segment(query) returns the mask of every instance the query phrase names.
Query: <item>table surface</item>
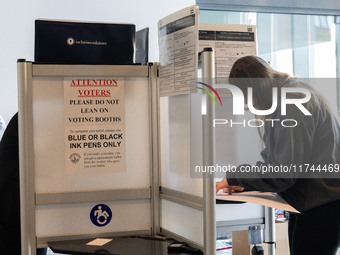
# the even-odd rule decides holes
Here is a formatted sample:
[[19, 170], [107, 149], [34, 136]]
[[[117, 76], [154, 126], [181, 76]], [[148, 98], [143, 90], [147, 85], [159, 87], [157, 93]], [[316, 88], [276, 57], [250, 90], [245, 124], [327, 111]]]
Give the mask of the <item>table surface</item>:
[[[86, 245], [86, 244], [96, 239], [95, 238], [89, 239], [76, 240], [68, 241], [57, 241], [47, 243], [54, 253], [58, 253], [78, 255], [83, 254], [98, 254], [121, 255], [167, 255], [168, 253], [167, 248], [170, 243], [174, 242], [174, 240], [155, 240], [147, 239], [136, 237], [116, 237], [112, 238], [107, 238], [113, 240], [101, 246]], [[168, 254], [181, 255], [187, 255], [193, 253], [170, 253]]]

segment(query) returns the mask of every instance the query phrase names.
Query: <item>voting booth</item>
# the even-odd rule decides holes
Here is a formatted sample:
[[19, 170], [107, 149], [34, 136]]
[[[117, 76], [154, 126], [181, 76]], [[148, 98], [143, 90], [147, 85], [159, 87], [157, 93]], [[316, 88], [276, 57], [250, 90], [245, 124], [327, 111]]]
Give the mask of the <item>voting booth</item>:
[[[208, 143], [214, 140], [212, 135], [206, 135], [203, 131], [204, 119], [201, 114], [201, 93], [175, 96], [161, 99], [160, 113], [161, 141], [161, 207], [162, 231], [168, 235], [181, 238], [203, 248], [206, 254], [213, 254], [216, 247], [216, 236], [231, 231], [247, 230], [252, 226], [257, 226], [264, 230], [264, 237], [266, 242], [271, 243], [268, 247], [268, 254], [274, 254], [274, 224], [275, 214], [274, 209], [257, 204], [228, 202], [215, 205], [215, 195], [214, 191], [215, 181], [220, 181], [222, 177], [214, 179], [210, 173], [199, 178], [192, 176], [189, 170], [190, 166], [190, 158], [194, 157], [196, 162], [201, 160], [201, 165], [213, 165], [209, 163], [203, 163], [204, 155], [211, 155], [211, 147], [204, 145], [204, 139], [208, 140]], [[232, 155], [228, 155], [227, 150], [235, 150], [240, 160], [245, 160], [244, 153], [255, 157], [254, 148], [246, 147], [249, 151], [244, 151], [233, 142], [228, 141], [228, 134], [220, 130], [219, 137], [224, 135], [225, 139], [216, 139], [214, 145], [217, 152], [221, 153], [222, 148], [225, 154], [217, 158], [221, 164], [223, 160], [233, 162]], [[242, 136], [259, 138], [256, 131], [249, 134], [249, 130], [238, 130], [232, 136], [242, 137]], [[224, 98], [222, 103], [227, 103], [230, 98]], [[261, 149], [261, 142], [255, 139], [259, 145], [257, 149]], [[254, 138], [247, 141], [254, 144]], [[238, 146], [245, 146], [245, 143]]]
[[[144, 65], [90, 65], [42, 64], [18, 60], [20, 167], [22, 241], [22, 254], [34, 254], [37, 247], [47, 247], [49, 242], [103, 237], [149, 235], [163, 235], [185, 242], [209, 255], [216, 253], [216, 235], [227, 231], [246, 230], [254, 226], [264, 230], [264, 241], [268, 242], [269, 254], [275, 254], [274, 209], [257, 204], [228, 202], [216, 205], [214, 176], [209, 175], [192, 176], [191, 169], [193, 160], [203, 166], [228, 162], [236, 163], [243, 162], [245, 153], [255, 160], [262, 145], [259, 140], [252, 140], [254, 152], [250, 147], [244, 152], [245, 145], [236, 145], [237, 137], [257, 137], [256, 131], [238, 130], [230, 135], [230, 131], [207, 128], [208, 121], [202, 113], [202, 91], [191, 93], [190, 80], [201, 78], [214, 79], [216, 73], [213, 51], [202, 52], [200, 62], [202, 67], [198, 69], [198, 8], [191, 6], [159, 21], [161, 62]], [[212, 101], [208, 97], [207, 108], [210, 118], [215, 117]], [[221, 99], [227, 105], [232, 99], [229, 94]], [[225, 140], [215, 139], [216, 133]], [[205, 32], [212, 29], [204, 26]], [[218, 70], [226, 70], [220, 65]]]
[[[158, 170], [154, 160], [157, 159], [155, 145], [157, 136], [150, 131], [158, 121], [155, 113], [156, 95], [156, 75], [157, 65], [141, 66], [42, 65], [20, 60], [18, 64], [19, 96], [20, 177], [22, 218], [22, 230], [23, 254], [35, 254], [35, 247], [46, 247], [49, 241], [68, 240], [106, 236], [148, 234], [153, 233], [154, 210], [153, 191], [150, 187], [158, 186], [152, 183], [154, 175]], [[85, 97], [93, 104], [78, 106], [74, 117], [93, 118], [88, 113], [79, 114], [86, 109], [105, 109], [114, 118], [119, 118], [126, 123], [122, 125], [80, 122], [75, 126], [65, 128], [70, 117], [66, 117], [64, 101], [72, 107], [74, 103], [73, 99], [64, 100], [67, 83], [73, 80], [115, 80], [118, 76], [123, 83], [124, 92], [119, 95], [110, 94], [113, 97]], [[123, 104], [123, 113], [111, 108], [113, 102]], [[67, 171], [66, 164], [83, 165], [79, 168]], [[100, 218], [91, 220], [91, 212], [99, 210], [95, 216], [104, 215]], [[122, 149], [116, 148], [118, 141], [126, 144]], [[112, 94], [115, 87], [109, 87]], [[88, 89], [98, 89], [89, 85]], [[69, 137], [68, 131], [75, 135]], [[85, 101], [76, 101], [79, 105]], [[97, 143], [97, 148], [92, 147]]]
[[[92, 66], [70, 65], [44, 65], [23, 61], [18, 62], [20, 106], [19, 112], [20, 138], [20, 163], [21, 197], [22, 219], [23, 254], [34, 253], [36, 247], [45, 247], [52, 241], [74, 240], [78, 239], [146, 234], [162, 234], [188, 243], [203, 250], [207, 241], [203, 235], [207, 234], [214, 243], [217, 235], [206, 230], [204, 217], [210, 218], [210, 231], [216, 227], [218, 232], [247, 229], [252, 225], [265, 225], [265, 212], [272, 212], [262, 206], [248, 203], [240, 204], [222, 204], [211, 208], [211, 202], [215, 204], [214, 192], [204, 191], [204, 180], [212, 181], [208, 178], [191, 178], [189, 169], [190, 139], [194, 140], [201, 149], [201, 138], [194, 139], [202, 122], [199, 112], [191, 116], [188, 104], [193, 96], [192, 103], [198, 102], [197, 95], [179, 96], [164, 98], [159, 113], [157, 91], [157, 65], [141, 66]], [[121, 172], [103, 172], [95, 166], [93, 173], [69, 172], [64, 168], [70, 155], [66, 153], [65, 142], [69, 147], [68, 134], [65, 130], [64, 114], [63, 110], [65, 83], [71, 81], [70, 77], [98, 79], [105, 77], [124, 77], [125, 97], [125, 123], [126, 155], [123, 150], [121, 156], [126, 157], [126, 168]], [[111, 211], [109, 224], [96, 226], [91, 220], [91, 212], [98, 209], [98, 205], [106, 205]], [[85, 125], [80, 130], [92, 130], [91, 125]], [[90, 133], [83, 132], [86, 136], [82, 144], [88, 139]], [[212, 214], [206, 210], [216, 210], [216, 217]], [[213, 249], [205, 254], [215, 254]], [[96, 148], [88, 148], [87, 154]], [[160, 126], [157, 120], [160, 115]]]
[[[260, 151], [264, 148], [255, 128], [229, 128], [223, 127], [213, 128], [212, 124], [215, 118], [232, 118], [236, 122], [242, 121], [228, 112], [215, 112], [215, 106], [211, 98], [215, 97], [218, 103], [217, 94], [221, 96], [220, 101], [224, 105], [231, 105], [233, 100], [230, 92], [216, 89], [218, 93], [210, 88], [226, 82], [231, 66], [239, 57], [257, 54], [256, 37], [256, 27], [243, 25], [205, 24], [198, 23], [198, 10], [196, 6], [191, 6], [166, 17], [159, 22], [160, 66], [160, 138], [161, 168], [161, 205], [162, 231], [167, 234], [190, 242], [202, 248], [206, 254], [216, 254], [216, 236], [228, 231], [247, 230], [254, 226], [264, 230], [264, 241], [269, 243], [268, 254], [274, 254], [275, 235], [274, 230], [274, 209], [257, 204], [249, 203], [236, 203], [230, 202], [215, 205], [215, 181], [221, 180], [225, 174], [215, 178], [213, 174], [203, 171], [201, 175], [197, 174], [194, 165], [205, 169], [210, 166], [246, 163], [253, 163], [260, 159]], [[247, 120], [252, 118], [252, 114], [247, 111], [244, 116]], [[209, 92], [201, 92], [203, 85]], [[200, 53], [201, 59], [195, 52], [195, 47]], [[207, 93], [216, 94], [209, 97]]]

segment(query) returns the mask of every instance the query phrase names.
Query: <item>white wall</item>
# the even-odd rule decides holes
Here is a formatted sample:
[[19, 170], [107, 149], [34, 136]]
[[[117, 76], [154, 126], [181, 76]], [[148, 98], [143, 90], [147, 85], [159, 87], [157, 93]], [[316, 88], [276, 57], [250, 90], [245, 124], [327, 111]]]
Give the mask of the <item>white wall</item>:
[[1, 0], [0, 3], [0, 107], [0, 113], [7, 124], [18, 108], [17, 93], [17, 72], [16, 63], [18, 58], [24, 58], [28, 61], [34, 61], [34, 20], [38, 18], [96, 21], [113, 22], [126, 22], [136, 24], [137, 30], [147, 27], [150, 27], [150, 54], [149, 58], [152, 63], [158, 61], [158, 49], [157, 24], [158, 20], [182, 8], [195, 4], [195, 0], [173, 0], [169, 1], [163, 0], [59, 0], [51, 0], [47, 1], [43, 0]]

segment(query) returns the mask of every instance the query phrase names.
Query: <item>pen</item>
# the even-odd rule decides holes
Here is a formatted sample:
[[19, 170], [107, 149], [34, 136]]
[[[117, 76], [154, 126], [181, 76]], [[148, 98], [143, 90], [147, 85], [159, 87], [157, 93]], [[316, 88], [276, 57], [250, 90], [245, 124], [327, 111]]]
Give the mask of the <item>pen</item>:
[[232, 186], [229, 186], [228, 189], [228, 195], [232, 195]]

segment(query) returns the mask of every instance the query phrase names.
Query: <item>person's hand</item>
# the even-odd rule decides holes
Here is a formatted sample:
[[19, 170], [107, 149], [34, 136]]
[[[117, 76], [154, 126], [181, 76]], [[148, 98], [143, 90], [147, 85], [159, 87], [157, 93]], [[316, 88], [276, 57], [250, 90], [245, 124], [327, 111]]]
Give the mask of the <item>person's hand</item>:
[[221, 182], [216, 183], [216, 194], [217, 194], [219, 190], [224, 189], [222, 190], [226, 189], [228, 190], [228, 194], [230, 193], [231, 195], [232, 190], [232, 186], [229, 186], [229, 185], [226, 178], [223, 178], [221, 181]]
[[[240, 186], [228, 186], [232, 188], [231, 189], [232, 191], [241, 192], [245, 189], [244, 188]], [[229, 193], [229, 188], [225, 188], [223, 190], [224, 193]]]
[[228, 194], [231, 195], [233, 190], [237, 192], [241, 192], [245, 189], [243, 187], [239, 186], [229, 186], [228, 182], [226, 178], [223, 178], [221, 182], [216, 183], [216, 195], [219, 190], [223, 189], [223, 192]]

